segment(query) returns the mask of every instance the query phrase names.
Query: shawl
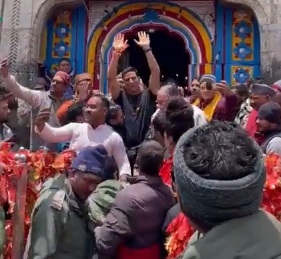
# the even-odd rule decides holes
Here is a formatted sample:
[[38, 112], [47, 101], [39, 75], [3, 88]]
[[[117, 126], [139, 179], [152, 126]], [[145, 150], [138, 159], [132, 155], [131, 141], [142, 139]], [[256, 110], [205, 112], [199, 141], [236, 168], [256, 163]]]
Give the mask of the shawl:
[[[206, 107], [202, 109], [204, 112], [207, 120], [210, 121], [212, 120], [215, 110], [218, 104], [222, 97], [221, 93], [220, 92], [216, 92], [215, 96], [212, 100]], [[193, 104], [194, 105], [199, 106], [200, 102], [200, 101], [199, 97], [198, 100], [197, 98]]]
[[165, 160], [160, 170], [159, 174], [163, 181], [163, 182], [169, 186], [173, 185], [172, 184], [172, 176], [171, 178], [173, 163], [173, 158], [171, 155], [171, 157]]

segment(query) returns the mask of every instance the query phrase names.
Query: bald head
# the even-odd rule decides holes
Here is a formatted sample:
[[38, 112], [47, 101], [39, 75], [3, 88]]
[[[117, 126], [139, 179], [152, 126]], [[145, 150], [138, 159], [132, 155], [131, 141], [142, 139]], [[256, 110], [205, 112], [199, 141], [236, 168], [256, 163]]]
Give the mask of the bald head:
[[168, 95], [169, 97], [173, 96], [177, 96], [179, 93], [177, 86], [174, 84], [168, 84], [164, 85], [160, 88], [158, 92], [162, 94]]
[[179, 92], [177, 86], [174, 84], [165, 84], [167, 85], [163, 85], [158, 91], [157, 96], [157, 101], [156, 99], [157, 104], [157, 108], [161, 110], [164, 110], [166, 102], [167, 102], [170, 97], [178, 96], [179, 94]]

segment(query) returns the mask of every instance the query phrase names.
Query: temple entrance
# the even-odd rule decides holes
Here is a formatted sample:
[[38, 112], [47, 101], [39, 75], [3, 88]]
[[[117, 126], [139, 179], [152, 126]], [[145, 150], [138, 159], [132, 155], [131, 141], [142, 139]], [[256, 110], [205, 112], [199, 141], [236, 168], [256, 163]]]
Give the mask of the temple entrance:
[[[186, 48], [184, 40], [178, 35], [164, 28], [158, 28], [156, 29], [151, 29], [147, 31], [150, 35], [151, 46], [154, 55], [160, 67], [161, 73], [161, 81], [163, 82], [168, 79], [174, 79], [180, 86], [184, 86], [187, 84], [188, 76], [188, 66], [190, 63], [190, 56]], [[129, 66], [134, 66], [138, 71], [140, 76], [143, 80], [146, 86], [148, 83], [150, 73], [146, 58], [143, 52], [137, 45], [134, 41], [134, 39], [137, 39], [137, 31], [133, 31], [125, 35], [128, 40], [129, 46], [126, 52], [123, 57], [120, 61], [119, 68], [120, 71]], [[138, 31], [142, 29], [139, 27]]]

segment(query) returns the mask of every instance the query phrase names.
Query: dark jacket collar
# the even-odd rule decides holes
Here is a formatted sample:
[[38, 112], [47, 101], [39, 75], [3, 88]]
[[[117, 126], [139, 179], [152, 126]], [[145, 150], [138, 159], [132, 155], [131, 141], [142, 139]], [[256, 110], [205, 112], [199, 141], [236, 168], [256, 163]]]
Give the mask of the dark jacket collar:
[[150, 185], [155, 185], [164, 184], [162, 178], [159, 176], [155, 176], [143, 175], [139, 175], [136, 180], [134, 184], [141, 183], [142, 183]]

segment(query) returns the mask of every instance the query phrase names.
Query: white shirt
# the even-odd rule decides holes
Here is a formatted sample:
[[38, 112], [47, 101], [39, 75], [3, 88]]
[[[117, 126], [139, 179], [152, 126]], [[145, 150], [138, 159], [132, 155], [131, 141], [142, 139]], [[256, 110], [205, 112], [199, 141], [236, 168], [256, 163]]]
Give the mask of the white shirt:
[[208, 122], [203, 111], [198, 107], [194, 105], [192, 105], [194, 112], [193, 117], [194, 119], [194, 123], [195, 127], [199, 127], [204, 125]]
[[[207, 122], [204, 112], [198, 107], [194, 105], [192, 105], [194, 113], [193, 112], [194, 124], [195, 127], [199, 127], [207, 123]], [[152, 115], [151, 120], [151, 122], [160, 111], [160, 109], [157, 109], [153, 115]]]
[[46, 123], [44, 128], [40, 133], [35, 126], [36, 133], [38, 133], [40, 137], [51, 143], [70, 142], [69, 148], [74, 150], [78, 152], [83, 148], [87, 146], [93, 146], [101, 144], [105, 147], [109, 155], [115, 159], [117, 166], [119, 170], [119, 175], [127, 174], [131, 174], [130, 164], [127, 156], [125, 147], [123, 141], [121, 137], [118, 133], [114, 132], [111, 127], [105, 124], [101, 125], [94, 130], [88, 123], [71, 123], [59, 128], [55, 128]]

